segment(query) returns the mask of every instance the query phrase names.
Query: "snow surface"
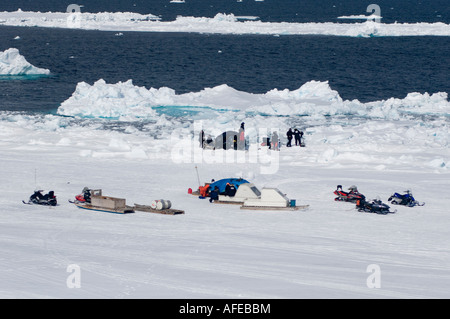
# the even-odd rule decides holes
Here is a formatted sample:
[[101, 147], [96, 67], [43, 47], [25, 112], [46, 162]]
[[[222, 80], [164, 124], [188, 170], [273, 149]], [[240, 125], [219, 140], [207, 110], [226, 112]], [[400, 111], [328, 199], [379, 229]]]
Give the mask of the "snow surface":
[[[180, 95], [168, 88], [150, 89], [135, 87], [131, 82], [108, 84], [101, 80], [93, 85], [80, 83], [72, 97], [61, 104], [58, 115], [34, 115], [12, 112], [0, 112], [1, 211], [0, 218], [0, 297], [13, 298], [448, 298], [450, 281], [449, 210], [450, 205], [449, 103], [446, 93], [425, 94], [412, 93], [403, 99], [392, 99], [364, 104], [357, 101], [344, 101], [323, 82], [308, 82], [296, 91], [276, 90], [260, 95], [237, 91], [225, 85]], [[212, 204], [187, 193], [188, 188], [196, 189], [198, 184], [228, 177], [243, 177], [260, 187], [276, 187], [300, 205], [309, 204], [309, 209], [295, 212], [239, 210], [239, 206]], [[102, 189], [105, 195], [127, 198], [127, 204], [150, 204], [153, 199], [169, 199], [174, 208], [186, 210], [184, 215], [171, 216], [139, 212], [123, 215], [84, 211], [69, 203], [85, 186]], [[417, 200], [426, 203], [424, 207], [390, 206], [398, 212], [385, 216], [358, 212], [353, 204], [335, 201], [333, 192], [337, 184], [354, 185], [369, 198], [380, 197], [385, 203], [392, 193], [411, 189]], [[245, 120], [246, 132], [253, 144], [248, 151], [200, 151], [196, 134], [202, 127], [208, 133], [237, 128]], [[277, 128], [285, 144], [284, 132], [291, 126], [305, 130], [306, 147], [281, 148], [279, 152], [260, 149], [251, 137]], [[60, 206], [51, 208], [21, 204], [38, 187], [56, 192]], [[171, 116], [166, 112], [177, 105], [198, 112], [191, 121], [191, 114]], [[368, 283], [373, 265], [379, 268], [380, 288], [371, 288]], [[74, 265], [80, 269], [80, 288], [69, 288], [70, 279]], [[302, 116], [282, 116], [278, 114], [297, 108]], [[266, 112], [271, 102], [273, 115], [251, 112], [261, 107]], [[230, 96], [228, 108], [223, 101], [223, 96]]]
[[111, 13], [107, 12], [99, 13], [77, 12], [73, 13], [51, 12], [44, 13], [38, 12], [27, 12], [20, 10], [13, 12], [0, 12], [0, 25], [34, 27], [69, 28], [76, 28], [90, 30], [115, 31], [169, 32], [186, 32], [232, 34], [296, 35], [303, 35], [308, 34], [359, 37], [382, 36], [450, 36], [450, 25], [441, 22], [433, 23], [400, 23], [386, 24], [368, 20], [361, 23], [336, 23], [332, 22], [320, 23], [303, 23], [248, 21], [244, 21], [233, 14], [218, 13], [213, 17], [193, 17], [179, 16], [173, 21], [160, 21], [158, 17], [152, 14], [144, 15], [128, 12], [119, 12]]
[[46, 75], [50, 74], [50, 70], [36, 67], [29, 63], [20, 53], [18, 49], [14, 48], [11, 48], [0, 53], [0, 75], [14, 76], [19, 75]]

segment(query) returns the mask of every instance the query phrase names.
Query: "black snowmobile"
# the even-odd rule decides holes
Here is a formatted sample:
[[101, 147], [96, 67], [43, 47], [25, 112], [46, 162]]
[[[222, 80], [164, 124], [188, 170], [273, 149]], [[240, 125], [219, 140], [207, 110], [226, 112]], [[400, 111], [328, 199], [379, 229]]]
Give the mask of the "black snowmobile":
[[57, 204], [57, 200], [55, 194], [54, 196], [54, 191], [50, 191], [47, 195], [43, 195], [41, 190], [36, 190], [30, 197], [28, 202], [23, 201], [24, 204], [33, 204], [49, 206], [56, 206]]
[[342, 186], [343, 185], [337, 185], [337, 189], [333, 193], [338, 196], [335, 199], [335, 201], [343, 201], [355, 203], [359, 200], [365, 200], [365, 196], [363, 194], [359, 193], [356, 187], [356, 186], [351, 185], [353, 186], [349, 187], [349, 192], [347, 192], [343, 191]]
[[390, 207], [378, 199], [376, 199], [370, 202], [368, 202], [364, 199], [356, 201], [356, 207], [358, 211], [363, 212], [381, 214], [385, 215], [391, 213], [395, 213], [396, 211], [392, 212], [390, 211]]
[[395, 193], [389, 197], [388, 201], [396, 205], [402, 205], [410, 207], [418, 206], [422, 206], [426, 203], [421, 203], [414, 198], [411, 192], [410, 190], [406, 191], [406, 194]]

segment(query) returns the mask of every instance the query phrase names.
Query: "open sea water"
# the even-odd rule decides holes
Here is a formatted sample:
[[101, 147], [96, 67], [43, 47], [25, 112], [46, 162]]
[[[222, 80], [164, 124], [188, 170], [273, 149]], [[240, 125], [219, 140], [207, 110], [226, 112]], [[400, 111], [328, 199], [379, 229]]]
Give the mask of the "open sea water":
[[[15, 47], [33, 65], [51, 70], [52, 76], [32, 79], [0, 78], [0, 110], [54, 113], [61, 103], [71, 96], [79, 82], [93, 83], [101, 78], [110, 83], [132, 79], [135, 85], [155, 88], [168, 87], [179, 93], [196, 92], [208, 87], [226, 84], [238, 90], [253, 93], [264, 93], [275, 88], [294, 90], [310, 80], [328, 81], [332, 89], [337, 90], [343, 99], [357, 99], [363, 102], [405, 97], [410, 92], [450, 92], [450, 37], [391, 37], [359, 38], [328, 36], [215, 35], [188, 33], [157, 33], [123, 32], [123, 36], [116, 36], [116, 32], [85, 31], [79, 30], [11, 27], [0, 26], [0, 51]], [[263, 22], [328, 22], [343, 23], [336, 18], [343, 15], [366, 15], [366, 7], [373, 2], [352, 1], [270, 0], [259, 2], [248, 0], [239, 3], [235, 0], [186, 0], [186, 4], [172, 4], [167, 0], [146, 1], [140, 0], [125, 1], [85, 0], [83, 12], [109, 12], [130, 11], [161, 16], [162, 20], [173, 20], [177, 15], [214, 17], [217, 13], [258, 16]], [[381, 8], [382, 22], [439, 22], [450, 23], [450, 3], [446, 0], [420, 1], [397, 1], [376, 1]], [[68, 4], [58, 0], [47, 1], [1, 0], [0, 11], [14, 11], [20, 8], [25, 11], [52, 11], [65, 12]]]

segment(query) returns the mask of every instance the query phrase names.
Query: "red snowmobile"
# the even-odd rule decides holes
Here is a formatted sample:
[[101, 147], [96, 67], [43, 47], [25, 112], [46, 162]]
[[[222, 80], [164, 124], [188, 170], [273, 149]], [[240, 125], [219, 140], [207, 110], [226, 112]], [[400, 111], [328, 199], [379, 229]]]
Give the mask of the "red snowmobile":
[[349, 187], [349, 192], [347, 192], [343, 191], [342, 186], [343, 185], [337, 185], [337, 189], [333, 193], [338, 196], [335, 199], [335, 201], [343, 201], [355, 203], [359, 200], [365, 200], [365, 196], [362, 194], [358, 192], [357, 187], [352, 185], [353, 186]]

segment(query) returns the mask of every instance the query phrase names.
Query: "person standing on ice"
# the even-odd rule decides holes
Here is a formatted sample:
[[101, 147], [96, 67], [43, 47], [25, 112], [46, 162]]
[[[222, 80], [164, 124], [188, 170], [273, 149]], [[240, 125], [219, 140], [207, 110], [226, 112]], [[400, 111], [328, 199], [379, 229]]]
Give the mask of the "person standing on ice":
[[303, 132], [298, 130], [299, 129], [294, 129], [294, 133], [295, 143], [296, 146], [301, 146], [301, 139], [303, 135]]
[[199, 146], [202, 148], [204, 148], [205, 139], [205, 135], [204, 130], [201, 130], [200, 134], [199, 132]]
[[210, 193], [210, 198], [209, 200], [211, 204], [214, 200], [218, 200], [219, 194], [219, 189], [216, 185], [215, 187]]
[[239, 137], [238, 148], [241, 150], [245, 149], [245, 130], [244, 126], [245, 124], [246, 123], [242, 122], [239, 131]]
[[286, 134], [288, 141], [287, 145], [285, 146], [290, 147], [291, 147], [291, 142], [293, 137], [293, 133], [291, 128], [290, 127]]
[[271, 149], [275, 150], [279, 150], [279, 138], [277, 133], [276, 131], [272, 133], [271, 145]]

